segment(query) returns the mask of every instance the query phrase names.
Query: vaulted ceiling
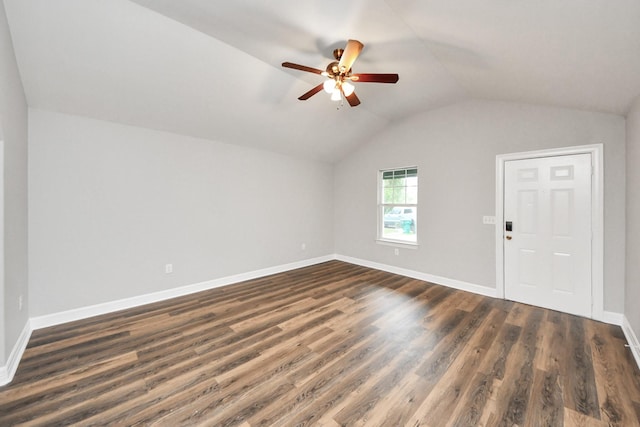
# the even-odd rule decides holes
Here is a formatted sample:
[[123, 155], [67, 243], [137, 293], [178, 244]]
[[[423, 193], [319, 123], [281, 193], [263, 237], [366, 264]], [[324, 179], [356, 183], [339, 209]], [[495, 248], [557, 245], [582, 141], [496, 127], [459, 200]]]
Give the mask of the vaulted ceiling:
[[[640, 0], [435, 0], [275, 1], [237, 0], [224, 2], [197, 0], [4, 0], [20, 73], [30, 107], [73, 114], [335, 162], [393, 122], [407, 116], [474, 98], [541, 104], [625, 115], [632, 100], [640, 93]], [[345, 45], [347, 39], [358, 39], [366, 45], [354, 66], [354, 72], [399, 73], [400, 80], [397, 85], [361, 83], [355, 87], [362, 104], [354, 108], [331, 101], [324, 91], [304, 102], [296, 98], [322, 81], [321, 76], [280, 67], [284, 60], [322, 69], [332, 60], [332, 50]]]

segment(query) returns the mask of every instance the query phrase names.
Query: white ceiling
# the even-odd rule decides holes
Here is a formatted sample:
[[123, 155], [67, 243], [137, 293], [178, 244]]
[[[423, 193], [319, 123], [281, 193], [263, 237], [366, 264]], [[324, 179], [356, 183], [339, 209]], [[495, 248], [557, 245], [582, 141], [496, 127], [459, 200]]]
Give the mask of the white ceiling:
[[[337, 160], [392, 122], [412, 114], [473, 98], [493, 99], [625, 114], [632, 100], [640, 93], [640, 0], [435, 0], [277, 1], [239, 0], [220, 2], [203, 0], [4, 0], [18, 63], [30, 107], [63, 112], [330, 161]], [[354, 72], [395, 72], [401, 76], [397, 85], [361, 83], [355, 87], [362, 104], [355, 108], [331, 102], [323, 91], [304, 103], [295, 98], [322, 81], [322, 76], [281, 68], [280, 63], [289, 61], [322, 69], [332, 60], [332, 49], [343, 46], [349, 37], [362, 41], [366, 47], [354, 65]]]

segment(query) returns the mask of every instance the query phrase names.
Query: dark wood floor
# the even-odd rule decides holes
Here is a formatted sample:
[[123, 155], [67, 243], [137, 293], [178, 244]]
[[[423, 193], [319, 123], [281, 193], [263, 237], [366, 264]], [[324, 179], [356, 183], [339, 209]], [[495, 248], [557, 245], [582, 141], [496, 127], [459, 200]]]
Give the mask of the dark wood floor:
[[35, 331], [12, 383], [0, 389], [0, 425], [57, 425], [228, 425], [423, 426], [639, 426], [640, 413], [640, 376], [620, 328], [561, 313], [480, 296], [332, 260], [327, 263], [104, 316]]

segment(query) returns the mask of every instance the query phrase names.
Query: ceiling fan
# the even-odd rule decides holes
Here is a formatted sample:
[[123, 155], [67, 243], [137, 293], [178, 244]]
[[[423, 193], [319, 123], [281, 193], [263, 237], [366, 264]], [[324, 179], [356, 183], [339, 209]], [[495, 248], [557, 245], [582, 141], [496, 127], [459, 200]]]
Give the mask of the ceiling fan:
[[283, 62], [282, 67], [323, 75], [329, 79], [313, 88], [298, 98], [300, 100], [306, 100], [323, 89], [327, 92], [331, 94], [331, 100], [338, 101], [344, 96], [352, 108], [359, 105], [360, 101], [354, 91], [354, 86], [349, 82], [396, 83], [399, 79], [398, 74], [352, 73], [351, 67], [364, 47], [362, 43], [356, 40], [348, 40], [345, 49], [334, 49], [333, 54], [335, 60], [328, 65], [324, 71], [314, 68], [289, 62]]

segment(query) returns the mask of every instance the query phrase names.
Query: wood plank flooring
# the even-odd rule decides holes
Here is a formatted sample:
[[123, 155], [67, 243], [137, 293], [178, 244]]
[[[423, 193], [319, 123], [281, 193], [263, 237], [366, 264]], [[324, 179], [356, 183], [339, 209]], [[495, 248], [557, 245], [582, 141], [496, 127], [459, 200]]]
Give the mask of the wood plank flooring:
[[640, 374], [619, 327], [508, 301], [492, 299], [338, 261], [330, 262], [129, 310], [35, 331], [12, 383], [0, 389], [0, 425], [76, 425], [343, 426], [640, 426]]

